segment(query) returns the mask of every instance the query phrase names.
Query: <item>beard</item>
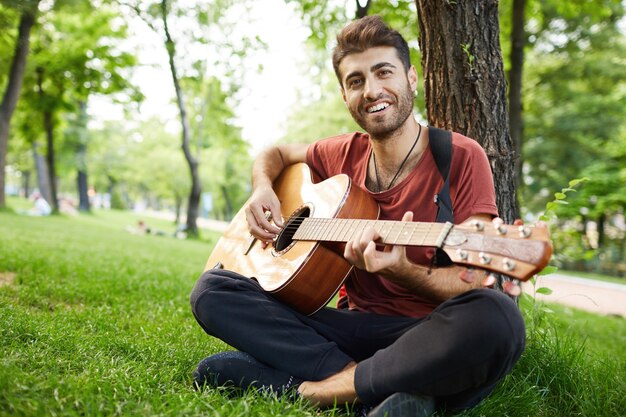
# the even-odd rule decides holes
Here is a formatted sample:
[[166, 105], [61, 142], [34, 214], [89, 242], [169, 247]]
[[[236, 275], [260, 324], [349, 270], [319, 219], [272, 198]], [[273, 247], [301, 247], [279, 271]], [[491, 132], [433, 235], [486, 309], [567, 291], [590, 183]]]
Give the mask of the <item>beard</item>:
[[[348, 107], [353, 118], [361, 128], [365, 130], [370, 136], [378, 139], [382, 139], [392, 136], [396, 131], [402, 127], [413, 111], [413, 92], [408, 84], [403, 94], [399, 95], [397, 100], [392, 100], [392, 106], [395, 107], [393, 114], [386, 114], [378, 116], [375, 114], [369, 114], [364, 110], [362, 106], [356, 108]], [[390, 96], [380, 95], [376, 100]]]

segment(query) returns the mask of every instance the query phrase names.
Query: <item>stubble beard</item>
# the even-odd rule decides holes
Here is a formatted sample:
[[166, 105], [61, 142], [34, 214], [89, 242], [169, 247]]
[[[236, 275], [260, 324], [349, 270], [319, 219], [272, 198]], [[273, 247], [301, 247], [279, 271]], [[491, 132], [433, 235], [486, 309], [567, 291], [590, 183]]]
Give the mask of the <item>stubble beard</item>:
[[350, 112], [353, 118], [361, 128], [365, 130], [371, 137], [381, 140], [394, 136], [404, 125], [406, 121], [413, 113], [413, 94], [411, 89], [407, 86], [404, 94], [400, 95], [396, 104], [397, 111], [390, 120], [386, 122], [380, 121], [376, 121], [376, 116], [374, 116], [374, 120], [361, 114], [359, 109], [349, 108]]

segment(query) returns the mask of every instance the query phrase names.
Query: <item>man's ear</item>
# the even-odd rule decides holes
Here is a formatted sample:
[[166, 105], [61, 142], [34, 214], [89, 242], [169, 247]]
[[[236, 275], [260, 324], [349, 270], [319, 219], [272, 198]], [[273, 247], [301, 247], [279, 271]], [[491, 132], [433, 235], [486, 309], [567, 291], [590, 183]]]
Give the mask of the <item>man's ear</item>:
[[418, 79], [418, 75], [415, 66], [411, 65], [407, 73], [407, 77], [409, 81], [412, 91], [416, 91], [417, 87]]
[[342, 98], [344, 102], [344, 104], [348, 105], [347, 104], [347, 100], [345, 90], [343, 87], [344, 86], [340, 86], [342, 97]]

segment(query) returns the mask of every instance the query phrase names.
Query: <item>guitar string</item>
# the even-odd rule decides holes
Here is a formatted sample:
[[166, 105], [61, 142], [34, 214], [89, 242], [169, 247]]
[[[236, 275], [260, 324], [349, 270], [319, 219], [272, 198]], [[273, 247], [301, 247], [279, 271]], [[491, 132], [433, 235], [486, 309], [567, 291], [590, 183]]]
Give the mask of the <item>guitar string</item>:
[[[420, 232], [427, 235], [431, 232], [439, 233], [438, 227], [433, 228], [432, 224], [421, 224], [410, 222], [362, 219], [346, 219], [324, 218], [313, 218], [302, 216], [298, 216], [291, 219], [291, 221], [283, 228], [286, 231], [295, 233], [306, 219], [312, 219], [310, 227], [314, 228], [320, 226], [324, 226], [324, 223], [335, 222], [343, 220], [342, 224], [351, 221], [357, 221], [362, 220], [374, 222], [390, 222], [383, 225], [379, 231], [379, 233], [383, 232], [386, 226], [388, 226], [387, 234], [385, 237], [394, 232], [399, 234], [408, 224], [412, 224], [412, 235], [416, 232]], [[401, 236], [396, 236], [396, 242], [400, 237]]]

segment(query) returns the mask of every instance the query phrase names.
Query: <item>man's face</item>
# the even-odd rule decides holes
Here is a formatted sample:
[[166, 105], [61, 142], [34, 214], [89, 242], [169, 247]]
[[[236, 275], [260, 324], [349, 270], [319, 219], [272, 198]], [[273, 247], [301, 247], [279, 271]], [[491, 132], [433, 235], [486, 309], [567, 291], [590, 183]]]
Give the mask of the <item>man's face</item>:
[[343, 59], [339, 66], [339, 72], [341, 76], [342, 94], [345, 102], [355, 121], [374, 138], [382, 139], [389, 136], [404, 124], [408, 117], [412, 115], [413, 103], [413, 94], [417, 81], [417, 76], [414, 66], [406, 72], [393, 47], [382, 46], [370, 48], [361, 53], [350, 54]]

